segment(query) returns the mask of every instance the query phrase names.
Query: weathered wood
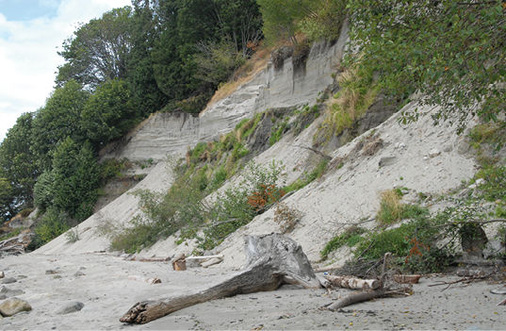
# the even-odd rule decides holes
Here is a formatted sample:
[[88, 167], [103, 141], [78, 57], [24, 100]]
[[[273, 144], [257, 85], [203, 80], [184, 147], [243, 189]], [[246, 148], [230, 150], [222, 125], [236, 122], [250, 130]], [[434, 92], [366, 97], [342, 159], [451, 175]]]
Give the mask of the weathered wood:
[[172, 264], [173, 270], [177, 271], [186, 270], [186, 257], [184, 253], [181, 253], [177, 255], [172, 259]]
[[282, 283], [296, 284], [308, 288], [317, 288], [321, 287], [319, 280], [317, 279], [309, 262], [301, 247], [294, 241], [280, 234], [272, 234], [263, 236], [247, 236], [245, 248], [248, 260], [245, 270], [214, 286], [196, 293], [153, 301], [145, 301], [137, 303], [119, 320], [122, 322], [143, 324], [164, 316], [178, 310], [203, 302], [235, 295], [263, 291], [269, 291], [277, 289]]
[[188, 261], [197, 260], [208, 260], [214, 258], [224, 258], [224, 255], [222, 254], [217, 254], [217, 255], [199, 256], [192, 256], [186, 257], [187, 262]]
[[381, 284], [379, 280], [373, 279], [362, 279], [350, 276], [336, 276], [326, 275], [325, 277], [332, 285], [337, 286], [342, 288], [355, 289], [361, 289], [365, 290], [370, 289], [378, 289]]
[[352, 294], [336, 302], [327, 307], [328, 310], [335, 311], [347, 306], [366, 301], [376, 298], [384, 296], [386, 292], [383, 288], [375, 291], [361, 292]]

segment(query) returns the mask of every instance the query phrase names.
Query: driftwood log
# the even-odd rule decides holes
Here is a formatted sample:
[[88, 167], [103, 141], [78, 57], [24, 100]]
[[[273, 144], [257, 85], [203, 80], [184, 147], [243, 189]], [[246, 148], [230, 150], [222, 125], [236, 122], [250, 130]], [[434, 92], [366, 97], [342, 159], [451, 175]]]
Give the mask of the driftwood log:
[[402, 295], [408, 295], [412, 292], [410, 287], [405, 287], [393, 289], [388, 286], [385, 286], [387, 275], [386, 265], [391, 253], [385, 253], [383, 260], [382, 272], [380, 280], [364, 280], [348, 276], [327, 276], [326, 279], [332, 284], [341, 287], [356, 289], [362, 289], [362, 292], [352, 294], [338, 301], [324, 306], [329, 310], [336, 311], [347, 306], [381, 297], [386, 297]]
[[196, 293], [152, 301], [145, 301], [137, 303], [119, 320], [122, 322], [143, 324], [164, 316], [173, 312], [199, 303], [240, 294], [274, 290], [284, 283], [300, 285], [306, 288], [320, 288], [321, 286], [306, 256], [303, 252], [301, 246], [289, 238], [279, 234], [272, 234], [261, 236], [246, 236], [245, 248], [247, 256], [247, 263], [244, 271], [240, 272], [219, 284]]
[[361, 289], [365, 290], [370, 289], [378, 289], [381, 285], [380, 281], [376, 279], [361, 279], [356, 277], [350, 276], [338, 276], [326, 275], [325, 278], [329, 281], [331, 285], [336, 286], [343, 288], [354, 289]]

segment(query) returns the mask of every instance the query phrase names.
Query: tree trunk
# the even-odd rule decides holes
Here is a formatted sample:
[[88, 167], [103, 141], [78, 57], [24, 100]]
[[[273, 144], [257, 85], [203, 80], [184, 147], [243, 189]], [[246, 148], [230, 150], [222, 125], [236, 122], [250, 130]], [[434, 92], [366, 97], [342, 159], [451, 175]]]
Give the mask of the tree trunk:
[[282, 283], [296, 284], [308, 288], [317, 288], [321, 287], [306, 256], [303, 252], [301, 246], [292, 240], [280, 234], [271, 234], [262, 236], [247, 236], [245, 248], [248, 257], [248, 261], [244, 271], [237, 274], [217, 285], [193, 294], [185, 295], [153, 301], [145, 301], [137, 303], [119, 320], [122, 322], [143, 324], [164, 316], [173, 312], [193, 305], [211, 300], [232, 296], [238, 294], [243, 294], [261, 291], [269, 291], [277, 289]]

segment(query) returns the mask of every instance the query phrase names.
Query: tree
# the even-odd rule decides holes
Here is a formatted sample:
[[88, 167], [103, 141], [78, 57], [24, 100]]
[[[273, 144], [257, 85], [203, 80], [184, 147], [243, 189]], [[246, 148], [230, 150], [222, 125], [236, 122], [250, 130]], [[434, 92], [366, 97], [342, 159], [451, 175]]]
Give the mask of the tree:
[[49, 169], [51, 165], [51, 152], [56, 146], [60, 142], [69, 137], [76, 141], [81, 142], [85, 140], [85, 134], [81, 126], [81, 113], [89, 96], [89, 92], [84, 91], [76, 81], [71, 80], [62, 87], [56, 88], [47, 101], [45, 106], [37, 112], [33, 121], [33, 136], [31, 148], [40, 164], [40, 169]]
[[347, 0], [314, 0], [309, 8], [310, 13], [308, 15], [298, 22], [298, 27], [307, 37], [310, 41], [321, 40], [336, 40], [339, 36], [342, 24], [347, 15]]
[[[0, 217], [7, 219], [13, 216], [22, 208], [31, 207], [33, 200], [33, 186], [39, 173], [35, 156], [30, 148], [33, 126], [33, 113], [25, 113], [18, 118], [15, 125], [10, 129], [0, 146], [0, 176], [6, 180], [6, 185], [3, 186], [3, 200], [2, 205], [7, 208], [2, 209]], [[7, 200], [7, 194], [11, 197]]]
[[94, 19], [83, 25], [75, 32], [73, 37], [64, 42], [63, 49], [59, 54], [65, 59], [66, 63], [59, 67], [56, 83], [61, 86], [70, 80], [74, 80], [92, 90], [101, 83], [113, 79], [122, 79], [127, 77], [127, 63], [128, 55], [132, 48], [132, 11], [130, 6], [114, 9], [106, 13], [99, 19]]
[[[504, 114], [505, 104], [503, 83], [506, 77], [506, 22], [502, 0], [487, 1], [413, 0], [392, 1], [371, 0], [366, 7], [360, 0], [349, 0], [349, 7], [351, 15], [353, 46], [360, 52], [359, 65], [377, 73], [384, 91], [395, 98], [404, 98], [416, 91], [420, 92], [422, 104], [441, 105], [442, 109], [434, 117], [435, 121], [451, 118], [459, 124], [461, 130], [471, 107], [478, 103], [482, 105], [477, 113], [485, 120], [496, 120], [499, 114]], [[417, 118], [417, 114], [406, 114], [405, 120]]]
[[72, 218], [78, 221], [82, 221], [92, 214], [94, 204], [98, 196], [97, 192], [100, 182], [100, 171], [91, 147], [88, 143], [80, 147], [69, 137], [68, 137], [59, 144], [54, 153], [52, 174], [54, 179], [53, 184], [53, 199], [54, 207], [59, 210], [64, 211]]
[[216, 13], [219, 23], [220, 33], [225, 40], [230, 40], [235, 44], [237, 53], [241, 53], [244, 58], [251, 55], [252, 49], [248, 43], [257, 44], [262, 37], [262, 17], [260, 13], [259, 6], [255, 0], [214, 0]]
[[264, 24], [263, 29], [264, 34], [268, 42], [272, 43], [281, 39], [290, 39], [295, 44], [297, 44], [296, 32], [298, 31], [297, 23], [309, 14], [312, 7], [311, 2], [313, 0], [258, 0], [263, 19]]
[[131, 101], [133, 105], [138, 111], [141, 116], [145, 116], [153, 112], [161, 109], [168, 102], [167, 97], [160, 89], [157, 84], [153, 67], [154, 63], [151, 54], [153, 48], [158, 34], [156, 30], [156, 19], [153, 9], [151, 8], [149, 0], [137, 0], [133, 1], [134, 11], [132, 17], [132, 48], [128, 56], [127, 69], [127, 80], [131, 95]]
[[9, 181], [5, 178], [0, 178], [0, 222], [3, 223], [9, 220], [15, 213], [12, 208], [12, 204], [13, 190], [11, 185]]
[[53, 205], [54, 199], [54, 176], [52, 171], [44, 171], [38, 178], [34, 186], [34, 203], [36, 207], [40, 208], [41, 212], [46, 210]]
[[121, 80], [111, 80], [101, 84], [89, 98], [81, 113], [81, 126], [85, 133], [86, 138], [97, 147], [100, 147], [112, 140], [120, 137], [128, 131], [137, 121], [139, 117], [136, 110], [132, 105], [130, 91], [125, 81]]
[[216, 86], [220, 83], [228, 80], [230, 76], [239, 66], [243, 64], [245, 59], [241, 55], [241, 53], [237, 52], [236, 45], [230, 41], [224, 40], [218, 43], [199, 43], [197, 46], [200, 52], [195, 55], [194, 60], [197, 66], [195, 77], [203, 81], [208, 82]]

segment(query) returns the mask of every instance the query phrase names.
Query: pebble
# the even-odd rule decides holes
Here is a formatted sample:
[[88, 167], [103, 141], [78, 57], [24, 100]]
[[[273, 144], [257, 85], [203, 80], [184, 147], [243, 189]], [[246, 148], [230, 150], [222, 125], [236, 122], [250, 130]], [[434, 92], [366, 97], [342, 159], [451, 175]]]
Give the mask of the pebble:
[[429, 153], [429, 157], [432, 158], [433, 158], [440, 155], [441, 154], [441, 150], [440, 152], [439, 150], [434, 148], [435, 149], [431, 149]]

